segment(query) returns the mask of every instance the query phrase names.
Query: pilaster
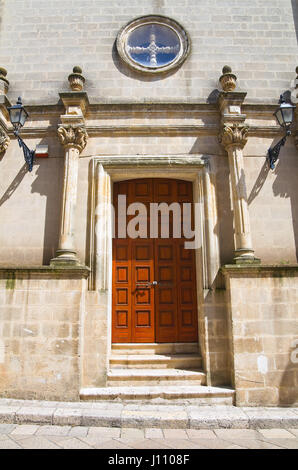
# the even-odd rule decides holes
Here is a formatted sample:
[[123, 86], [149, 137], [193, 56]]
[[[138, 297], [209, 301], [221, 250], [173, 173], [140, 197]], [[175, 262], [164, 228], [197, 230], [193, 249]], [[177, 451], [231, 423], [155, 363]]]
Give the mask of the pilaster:
[[[88, 98], [87, 93], [79, 91], [72, 91], [70, 92], [60, 93], [60, 97], [65, 107], [65, 114], [61, 115], [61, 123], [58, 127], [58, 138], [65, 151], [64, 162], [64, 169], [63, 190], [61, 216], [59, 242], [56, 257], [51, 260], [51, 265], [67, 264], [76, 265], [80, 264], [77, 255], [75, 245], [75, 236], [74, 231], [77, 194], [79, 156], [86, 146], [88, 138], [84, 118], [88, 105]], [[70, 85], [72, 88], [72, 83], [70, 80]]]
[[[248, 127], [245, 123], [246, 115], [242, 113], [241, 106], [246, 96], [246, 92], [238, 91], [229, 91], [231, 88], [231, 81], [236, 82], [236, 76], [231, 73], [231, 69], [225, 73], [224, 68], [222, 76], [220, 80], [223, 87], [224, 91], [220, 93], [218, 103], [221, 116], [221, 129], [219, 135], [219, 141], [228, 153], [229, 166], [231, 178], [231, 183], [234, 217], [235, 241], [235, 252], [234, 261], [236, 264], [245, 263], [260, 263], [260, 260], [255, 257], [252, 244], [248, 206], [243, 155], [243, 149], [247, 141], [248, 131]], [[229, 74], [229, 80], [222, 79]]]

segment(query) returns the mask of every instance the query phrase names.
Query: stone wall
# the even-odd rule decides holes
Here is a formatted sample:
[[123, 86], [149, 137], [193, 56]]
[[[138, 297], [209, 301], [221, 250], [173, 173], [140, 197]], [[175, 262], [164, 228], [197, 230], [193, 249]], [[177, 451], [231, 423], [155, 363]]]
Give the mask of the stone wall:
[[241, 406], [297, 406], [298, 400], [298, 327], [297, 317], [298, 293], [297, 284], [298, 266], [278, 267], [269, 266], [255, 267], [244, 267], [226, 266], [223, 270], [225, 275], [227, 292], [229, 300], [229, 323], [232, 357], [231, 369], [232, 375], [232, 383], [236, 390], [236, 405]]
[[77, 268], [55, 270], [50, 268], [28, 269], [0, 269], [0, 397], [7, 397], [33, 399], [66, 400], [77, 400], [79, 396], [80, 374], [80, 324], [83, 313], [84, 305], [86, 269]]
[[[248, 90], [248, 101], [253, 102], [276, 102], [282, 90], [288, 89], [296, 66], [297, 46], [294, 20], [297, 9], [295, 0], [251, 0], [247, 2], [240, 0], [210, 0], [206, 1], [188, 0], [149, 0], [144, 1], [134, 0], [127, 2], [96, 0], [25, 0], [2, 0], [0, 32], [0, 49], [1, 63], [8, 71], [8, 77], [11, 82], [10, 96], [14, 100], [21, 94], [26, 104], [41, 103], [57, 103], [57, 90], [67, 89], [67, 76], [75, 64], [82, 66], [87, 79], [85, 88], [94, 102], [111, 101], [199, 100], [205, 102], [218, 83], [218, 73], [226, 62], [236, 70], [243, 88]], [[191, 42], [191, 53], [185, 63], [176, 73], [152, 79], [133, 73], [120, 62], [115, 50], [115, 41], [118, 31], [128, 22], [136, 17], [150, 14], [159, 14], [171, 17], [182, 24], [189, 34]]]

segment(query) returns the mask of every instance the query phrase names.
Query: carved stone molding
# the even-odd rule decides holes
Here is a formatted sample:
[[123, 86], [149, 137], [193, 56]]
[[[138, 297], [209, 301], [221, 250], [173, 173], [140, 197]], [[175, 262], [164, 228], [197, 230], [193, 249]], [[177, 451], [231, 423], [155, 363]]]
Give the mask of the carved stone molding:
[[219, 142], [223, 145], [226, 150], [231, 147], [236, 147], [242, 149], [245, 145], [247, 141], [248, 130], [248, 126], [244, 125], [236, 124], [226, 125], [223, 126], [219, 135]]
[[10, 139], [6, 133], [1, 129], [0, 130], [0, 154], [4, 153], [8, 147], [10, 142]]
[[67, 148], [71, 147], [76, 148], [81, 152], [83, 151], [86, 146], [88, 138], [87, 132], [85, 128], [79, 126], [77, 127], [69, 125], [59, 126], [58, 131], [58, 135], [60, 142], [63, 146]]

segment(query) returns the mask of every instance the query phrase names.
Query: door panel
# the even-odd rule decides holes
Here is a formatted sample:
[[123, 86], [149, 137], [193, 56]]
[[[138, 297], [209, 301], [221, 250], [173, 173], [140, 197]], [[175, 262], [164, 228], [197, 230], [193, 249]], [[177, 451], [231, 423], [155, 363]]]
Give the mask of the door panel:
[[[197, 341], [197, 314], [195, 264], [195, 251], [184, 249], [183, 228], [183, 219], [181, 215], [181, 238], [173, 238], [173, 213], [169, 211], [170, 228], [168, 238], [161, 238], [161, 229], [167, 225], [167, 216], [162, 220], [160, 212], [156, 220], [158, 231], [158, 238], [114, 238], [113, 243], [113, 315], [112, 342], [186, 342]], [[118, 194], [125, 194], [127, 198], [127, 205], [136, 202], [141, 202], [147, 207], [147, 237], [150, 232], [150, 214], [149, 203], [154, 202], [159, 204], [163, 202], [169, 204], [176, 203], [175, 210], [182, 209], [182, 204], [192, 202], [192, 186], [190, 182], [160, 178], [154, 179], [149, 178], [114, 183], [114, 206], [116, 210], [116, 231], [118, 226], [117, 211]], [[138, 213], [127, 216], [127, 223], [135, 217]]]
[[151, 284], [154, 280], [154, 260], [153, 255], [154, 249], [153, 244], [153, 240], [145, 239], [133, 240], [132, 255], [132, 260], [131, 264], [132, 268], [132, 342], [154, 342], [155, 338], [154, 331], [154, 290], [151, 286]]

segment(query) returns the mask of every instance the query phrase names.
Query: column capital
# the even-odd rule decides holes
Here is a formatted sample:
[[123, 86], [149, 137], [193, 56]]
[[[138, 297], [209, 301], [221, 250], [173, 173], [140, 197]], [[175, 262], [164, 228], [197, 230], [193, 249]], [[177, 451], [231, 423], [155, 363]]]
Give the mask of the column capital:
[[247, 141], [248, 130], [249, 130], [248, 126], [246, 125], [236, 123], [228, 124], [223, 124], [220, 132], [218, 137], [220, 142], [226, 150], [233, 148], [243, 149]]
[[6, 133], [0, 128], [0, 155], [5, 152], [9, 145], [10, 141], [10, 139]]
[[69, 125], [59, 125], [58, 130], [58, 136], [61, 144], [66, 148], [74, 148], [78, 149], [80, 153], [83, 151], [86, 146], [88, 138], [87, 132], [84, 126], [76, 126], [68, 124]]

